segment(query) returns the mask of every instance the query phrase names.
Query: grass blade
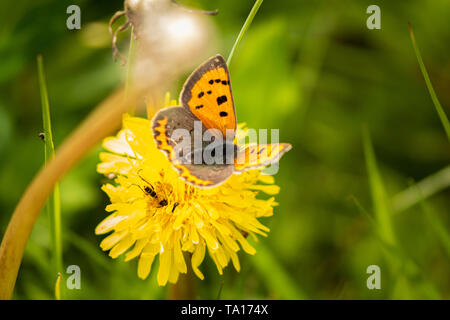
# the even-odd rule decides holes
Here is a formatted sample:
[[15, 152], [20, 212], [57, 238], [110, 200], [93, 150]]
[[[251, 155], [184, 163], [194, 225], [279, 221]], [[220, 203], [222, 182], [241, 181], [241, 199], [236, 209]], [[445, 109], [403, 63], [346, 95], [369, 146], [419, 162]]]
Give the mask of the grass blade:
[[394, 213], [398, 213], [404, 211], [409, 208], [419, 203], [423, 200], [428, 198], [450, 187], [450, 165], [439, 171], [429, 176], [418, 182], [406, 189], [395, 195], [392, 199], [392, 206]]
[[[59, 184], [55, 184], [54, 190], [47, 203], [47, 209], [50, 220], [50, 229], [53, 253], [53, 271], [55, 274], [62, 273], [63, 269], [62, 254], [61, 223], [61, 216], [60, 199]], [[45, 163], [47, 163], [53, 158], [55, 153], [52, 133], [50, 111], [48, 92], [46, 84], [43, 60], [42, 56], [40, 54], [37, 58], [39, 80], [42, 108], [43, 122], [45, 149]]]
[[388, 244], [395, 244], [395, 239], [388, 202], [381, 176], [377, 164], [368, 128], [364, 126], [363, 131], [363, 141], [364, 151], [372, 198], [374, 206], [375, 218], [381, 238]]
[[[394, 299], [398, 299], [399, 293], [402, 288], [406, 287], [413, 298], [417, 295], [426, 297], [432, 299], [439, 299], [439, 294], [432, 283], [428, 281], [427, 276], [416, 262], [411, 259], [397, 242], [393, 227], [391, 206], [384, 187], [382, 179], [378, 168], [374, 151], [368, 128], [365, 126], [363, 129], [363, 141], [364, 151], [375, 213], [375, 220], [378, 231], [377, 238], [383, 247], [387, 261], [396, 280], [392, 294]], [[411, 291], [412, 288], [420, 289], [420, 293]]]
[[441, 242], [448, 256], [450, 257], [450, 235], [446, 229], [444, 224], [440, 220], [433, 209], [427, 204], [423, 195], [423, 191], [420, 185], [416, 184], [411, 187], [416, 189], [416, 192], [419, 198], [421, 208], [425, 215], [425, 217], [428, 221], [431, 227]]
[[265, 279], [265, 283], [269, 289], [274, 294], [280, 299], [304, 300], [309, 298], [307, 296], [288, 272], [268, 248], [261, 243], [258, 243], [257, 252], [250, 260], [253, 266], [261, 276], [262, 279]]
[[239, 46], [241, 41], [245, 34], [248, 28], [249, 28], [263, 1], [264, 0], [256, 0], [256, 1], [249, 14], [242, 28], [241, 29], [239, 34], [236, 40], [228, 57], [227, 61], [227, 65], [230, 66], [231, 61], [234, 55], [234, 54]]
[[450, 143], [450, 123], [438, 99], [433, 87], [426, 68], [423, 61], [419, 48], [418, 48], [411, 24], [409, 23], [410, 36], [415, 53], [422, 73], [427, 87], [432, 100], [440, 119], [447, 135], [448, 139]]
[[61, 273], [58, 273], [57, 279], [55, 285], [55, 299], [57, 300], [61, 300], [61, 293], [60, 289], [61, 285], [61, 280], [62, 276]]
[[425, 213], [426, 217], [428, 220], [435, 233], [441, 242], [449, 258], [450, 258], [450, 235], [445, 227], [445, 224], [439, 219], [434, 211], [423, 201], [421, 204], [422, 208]]

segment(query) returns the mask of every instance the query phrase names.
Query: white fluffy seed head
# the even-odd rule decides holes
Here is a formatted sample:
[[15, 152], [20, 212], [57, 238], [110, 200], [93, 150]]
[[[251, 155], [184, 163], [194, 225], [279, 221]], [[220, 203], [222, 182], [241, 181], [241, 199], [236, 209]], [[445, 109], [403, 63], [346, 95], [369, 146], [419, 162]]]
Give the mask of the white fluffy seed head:
[[147, 83], [151, 84], [157, 82], [164, 85], [194, 67], [214, 53], [211, 50], [214, 31], [214, 27], [209, 16], [186, 12], [178, 7], [171, 4], [169, 0], [126, 0], [127, 15], [134, 27], [134, 31], [137, 38], [137, 49], [133, 74], [137, 84]]

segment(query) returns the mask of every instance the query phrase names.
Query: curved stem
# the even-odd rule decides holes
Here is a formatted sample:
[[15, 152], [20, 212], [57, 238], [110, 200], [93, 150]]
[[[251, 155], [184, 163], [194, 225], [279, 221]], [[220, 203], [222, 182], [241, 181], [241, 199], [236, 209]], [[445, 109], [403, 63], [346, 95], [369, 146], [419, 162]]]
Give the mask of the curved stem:
[[247, 30], [250, 26], [263, 1], [264, 0], [256, 0], [256, 1], [251, 10], [236, 40], [228, 57], [227, 61], [227, 65], [230, 66], [231, 61], [235, 52], [239, 46], [241, 41], [245, 34]]
[[54, 186], [73, 166], [79, 162], [88, 151], [105, 137], [111, 134], [120, 127], [123, 113], [127, 112], [130, 106], [136, 105], [143, 92], [156, 92], [152, 90], [137, 90], [129, 94], [125, 101], [124, 96], [124, 90], [121, 88], [115, 92], [101, 103], [75, 131], [70, 135], [56, 152], [55, 157], [44, 167], [38, 173], [24, 193], [17, 206], [9, 223], [0, 246], [0, 299], [11, 299], [18, 271], [23, 255], [25, 247], [35, 222]]

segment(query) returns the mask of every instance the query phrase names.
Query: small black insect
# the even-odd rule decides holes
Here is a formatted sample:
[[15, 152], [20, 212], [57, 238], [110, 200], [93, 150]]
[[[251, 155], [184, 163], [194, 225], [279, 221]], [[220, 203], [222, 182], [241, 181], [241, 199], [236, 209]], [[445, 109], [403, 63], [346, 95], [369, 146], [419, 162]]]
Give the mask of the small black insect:
[[150, 196], [158, 202], [159, 207], [164, 207], [168, 205], [168, 203], [167, 199], [160, 199], [157, 194], [154, 187], [150, 182], [145, 179], [140, 175], [139, 174], [140, 179], [144, 181], [148, 185], [143, 188], [139, 185], [135, 185], [140, 188], [143, 193]]
[[153, 188], [154, 187], [145, 186], [144, 189], [145, 193], [149, 195], [154, 198], [157, 198], [157, 195]]

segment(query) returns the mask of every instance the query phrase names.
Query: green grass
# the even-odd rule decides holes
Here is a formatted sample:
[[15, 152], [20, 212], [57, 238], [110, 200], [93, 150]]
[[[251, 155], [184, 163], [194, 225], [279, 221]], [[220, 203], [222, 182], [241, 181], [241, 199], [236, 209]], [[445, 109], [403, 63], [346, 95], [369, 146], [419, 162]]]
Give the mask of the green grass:
[[409, 294], [404, 296], [404, 298], [419, 299], [417, 298], [435, 299], [439, 299], [440, 295], [433, 283], [428, 280], [428, 274], [421, 268], [419, 263], [413, 260], [405, 251], [403, 247], [397, 240], [395, 234], [390, 201], [385, 188], [384, 183], [379, 170], [368, 127], [366, 125], [363, 129], [363, 141], [364, 151], [375, 216], [374, 220], [377, 234], [376, 236], [383, 250], [389, 268], [388, 272], [395, 284], [392, 287], [392, 295], [394, 299], [399, 299], [405, 290], [410, 290], [415, 287], [414, 293]]
[[301, 289], [301, 285], [295, 281], [293, 277], [288, 272], [278, 260], [274, 253], [263, 244], [259, 243], [256, 248], [257, 250], [256, 254], [249, 259], [251, 262], [253, 267], [260, 276], [262, 278], [266, 279], [265, 283], [268, 288], [269, 292], [276, 293], [275, 299], [299, 299], [303, 300], [308, 298], [305, 292]]
[[[426, 198], [422, 197], [420, 203], [421, 208], [424, 214], [425, 214], [426, 220], [429, 224], [434, 232], [434, 233], [441, 243], [449, 259], [450, 259], [450, 235], [443, 222], [438, 216], [432, 206], [426, 203], [425, 199]], [[419, 186], [416, 186], [417, 190], [417, 193], [422, 194], [421, 190]]]
[[375, 215], [375, 220], [377, 224], [379, 234], [383, 241], [390, 245], [395, 245], [396, 241], [391, 216], [390, 205], [383, 183], [378, 167], [373, 148], [372, 142], [370, 136], [368, 127], [363, 127], [363, 143], [370, 188]]
[[424, 178], [420, 181], [411, 186], [395, 195], [392, 199], [392, 205], [394, 212], [398, 213], [406, 210], [412, 207], [417, 204], [421, 203], [421, 201], [446, 190], [450, 185], [450, 166], [446, 166], [445, 168]]
[[[58, 275], [58, 281], [60, 281], [60, 275], [63, 271], [62, 245], [61, 226], [61, 208], [59, 184], [56, 184], [53, 192], [48, 201], [46, 206], [50, 222], [50, 236], [52, 248], [52, 260], [53, 262], [52, 275]], [[50, 112], [50, 108], [44, 68], [43, 58], [40, 54], [37, 58], [39, 82], [41, 96], [42, 112], [44, 134], [43, 136], [45, 147], [45, 163], [49, 162], [54, 157], [55, 151], [54, 147]], [[55, 295], [60, 298], [59, 290]]]
[[431, 80], [429, 76], [421, 55], [418, 45], [417, 45], [412, 26], [409, 22], [410, 36], [416, 56], [428, 90], [430, 95], [439, 117], [446, 133], [447, 137], [450, 143], [450, 123], [446, 114], [442, 107], [433, 87]]

